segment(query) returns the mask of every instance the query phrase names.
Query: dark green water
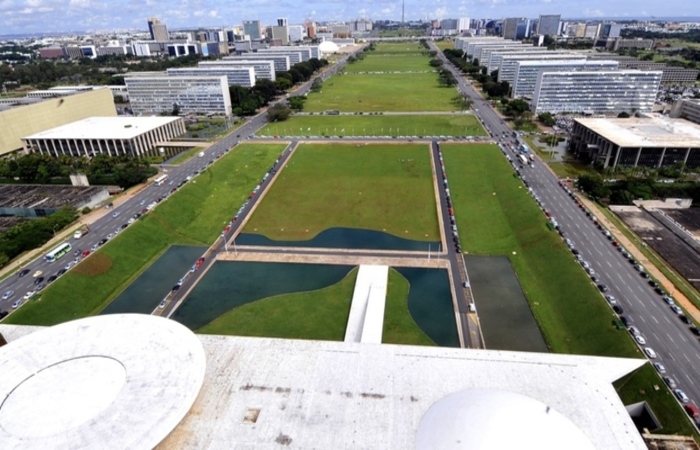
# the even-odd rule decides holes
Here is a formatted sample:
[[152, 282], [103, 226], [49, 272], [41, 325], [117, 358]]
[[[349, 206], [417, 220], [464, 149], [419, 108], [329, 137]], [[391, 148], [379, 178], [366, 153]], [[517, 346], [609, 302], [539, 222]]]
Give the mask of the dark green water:
[[277, 295], [321, 289], [338, 283], [355, 267], [348, 265], [335, 265], [288, 263], [246, 262], [216, 261], [171, 318], [195, 331], [232, 309], [255, 301]]
[[206, 247], [190, 246], [172, 246], [159, 258], [104, 309], [100, 314], [133, 313], [150, 314], [170, 291], [177, 282], [206, 250]]
[[442, 269], [410, 268], [394, 268], [411, 283], [408, 298], [408, 309], [415, 322], [437, 345], [445, 347], [459, 347], [459, 341], [448, 275], [446, 270]]
[[537, 324], [508, 257], [477, 256], [465, 255], [465, 260], [485, 343], [487, 349], [538, 352], [549, 352], [548, 348]]
[[301, 241], [276, 241], [259, 234], [243, 233], [236, 238], [236, 244], [241, 245], [296, 247], [335, 248], [381, 250], [428, 251], [429, 246], [434, 250], [438, 248], [439, 242], [427, 242], [404, 239], [382, 231], [350, 228], [331, 228], [321, 232], [311, 240]]

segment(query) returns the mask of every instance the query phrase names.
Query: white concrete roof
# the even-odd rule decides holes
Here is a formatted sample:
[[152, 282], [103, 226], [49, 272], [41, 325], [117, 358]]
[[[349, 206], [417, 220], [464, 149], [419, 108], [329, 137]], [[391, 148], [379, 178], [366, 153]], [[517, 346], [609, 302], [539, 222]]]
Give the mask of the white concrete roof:
[[667, 147], [695, 148], [700, 147], [700, 125], [680, 118], [674, 119], [663, 117], [654, 116], [647, 118], [581, 118], [575, 120], [611, 142], [623, 147]]
[[0, 348], [0, 400], [0, 446], [4, 449], [82, 449], [89, 448], [112, 449], [151, 449], [164, 439], [189, 411], [202, 385], [205, 367], [204, 351], [198, 338], [186, 328], [176, 322], [154, 316], [132, 314], [99, 316], [66, 323], [37, 331]]
[[381, 265], [360, 265], [356, 279], [348, 321], [346, 327], [345, 342], [357, 342], [381, 344], [382, 339], [389, 266]]
[[40, 132], [22, 139], [130, 139], [164, 125], [180, 120], [178, 117], [149, 116], [138, 117], [116, 116], [118, 117], [92, 117]]
[[[467, 390], [494, 389], [523, 396], [513, 408], [512, 421], [524, 419], [515, 412], [545, 404], [576, 426], [596, 449], [646, 449], [643, 442], [611, 383], [645, 363], [642, 359], [597, 358], [585, 356], [389, 345], [234, 337], [200, 335], [206, 354], [206, 379], [189, 415], [156, 448], [261, 449], [295, 448], [304, 449], [407, 449], [416, 447], [419, 424], [433, 406], [450, 395]], [[0, 331], [10, 342], [28, 331], [26, 327], [0, 325]], [[516, 448], [539, 448], [532, 435], [525, 435]], [[464, 433], [479, 433], [480, 422], [463, 423]], [[483, 407], [483, 412], [503, 411], [503, 402], [494, 400], [494, 408]], [[516, 424], [503, 424], [502, 433], [520, 430]], [[569, 441], [560, 448], [572, 448]]]

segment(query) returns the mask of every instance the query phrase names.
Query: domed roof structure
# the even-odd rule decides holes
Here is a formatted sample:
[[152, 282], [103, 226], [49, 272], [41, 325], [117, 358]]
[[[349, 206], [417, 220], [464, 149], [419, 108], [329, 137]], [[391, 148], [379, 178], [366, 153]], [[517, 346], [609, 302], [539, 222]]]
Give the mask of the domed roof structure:
[[495, 389], [470, 389], [446, 396], [431, 406], [421, 419], [416, 436], [416, 446], [417, 450], [438, 449], [482, 449], [537, 448], [538, 450], [579, 449], [593, 450], [595, 448], [586, 435], [572, 422], [554, 409], [528, 396]]
[[203, 383], [205, 371], [205, 355], [201, 342], [191, 331], [177, 322], [155, 316], [131, 314], [92, 317], [65, 323], [41, 330], [14, 341], [3, 347], [0, 353], [0, 400], [0, 441], [3, 449], [89, 448], [112, 449], [154, 448], [174, 429], [191, 408]]
[[338, 52], [339, 50], [339, 46], [333, 42], [331, 41], [324, 41], [319, 44], [319, 51], [325, 54], [334, 53]]

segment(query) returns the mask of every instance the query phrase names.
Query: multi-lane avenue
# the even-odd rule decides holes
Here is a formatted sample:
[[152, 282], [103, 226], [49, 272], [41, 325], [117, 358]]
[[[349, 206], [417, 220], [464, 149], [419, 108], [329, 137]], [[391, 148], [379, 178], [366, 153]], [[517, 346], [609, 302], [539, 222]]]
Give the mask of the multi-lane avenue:
[[[672, 377], [695, 405], [700, 399], [700, 343], [697, 338], [654, 290], [628, 260], [596, 226], [593, 221], [560, 184], [558, 179], [539, 158], [535, 158], [534, 165], [521, 168], [516, 164], [544, 208], [550, 212], [584, 259], [591, 267], [602, 284], [610, 290], [605, 295], [612, 295], [623, 309], [622, 315], [631, 320], [646, 342], [639, 350], [650, 347], [657, 356], [649, 361], [661, 363], [665, 369], [663, 376]], [[458, 81], [458, 89], [472, 100], [472, 109], [490, 134], [510, 155], [512, 160], [516, 161], [517, 143], [513, 136], [513, 131], [446, 58], [440, 51], [440, 56]], [[431, 42], [432, 49], [437, 50]]]

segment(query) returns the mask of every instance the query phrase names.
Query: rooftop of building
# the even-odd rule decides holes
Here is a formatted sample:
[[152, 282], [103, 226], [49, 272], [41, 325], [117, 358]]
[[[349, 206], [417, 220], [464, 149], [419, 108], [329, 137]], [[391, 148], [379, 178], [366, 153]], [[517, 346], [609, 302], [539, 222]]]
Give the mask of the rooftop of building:
[[700, 125], [683, 119], [675, 119], [657, 116], [645, 118], [580, 118], [575, 121], [588, 128], [611, 142], [622, 147], [666, 147], [695, 148], [700, 147]]
[[0, 184], [0, 208], [32, 208], [57, 209], [66, 206], [77, 205], [83, 203], [96, 194], [106, 189], [106, 186], [81, 186], [59, 185], [22, 185]]
[[167, 124], [181, 120], [179, 117], [150, 116], [146, 117], [134, 117], [119, 116], [115, 117], [92, 117], [40, 132], [23, 138], [26, 139], [130, 139]]
[[[251, 448], [270, 448], [285, 444], [297, 448], [377, 448], [388, 449], [435, 448], [458, 439], [477, 445], [472, 448], [512, 448], [500, 442], [523, 448], [597, 448], [642, 449], [645, 445], [611, 383], [644, 364], [645, 360], [591, 357], [587, 356], [340, 342], [198, 335], [206, 360], [203, 384], [189, 412], [156, 448], [232, 448], [241, 445]], [[9, 343], [1, 354], [0, 365], [18, 353], [32, 355], [30, 373], [42, 366], [89, 351], [93, 354], [116, 355], [143, 371], [145, 381], [152, 384], [154, 375], [160, 376], [160, 389], [172, 393], [171, 381], [182, 384], [196, 374], [198, 366], [179, 357], [185, 349], [196, 349], [190, 338], [161, 340], [162, 324], [179, 336], [180, 326], [171, 321], [147, 315], [141, 322], [158, 332], [140, 329], [119, 315], [93, 317], [49, 328], [0, 325], [0, 331]], [[130, 417], [129, 424], [152, 423], [152, 411], [173, 403], [168, 393], [146, 404], [135, 397], [125, 404], [120, 391], [112, 404], [123, 405], [125, 416], [102, 414], [73, 407], [61, 414], [81, 414], [86, 423], [97, 423], [100, 430], [121, 426], [122, 417]], [[76, 369], [72, 375], [104, 397], [94, 374]], [[19, 378], [4, 369], [0, 387], [11, 391]], [[82, 425], [87, 437], [98, 439], [85, 446], [93, 446], [114, 434], [101, 435]], [[55, 397], [64, 393], [58, 383], [46, 383]], [[113, 379], [111, 369], [97, 373], [107, 382]], [[38, 432], [41, 424], [32, 419], [27, 427]], [[147, 349], [164, 344], [165, 348], [153, 355]], [[100, 330], [120, 328], [117, 337]], [[14, 416], [11, 423], [19, 427], [21, 416]], [[71, 424], [71, 416], [56, 421]], [[28, 402], [33, 407], [42, 406], [41, 402]], [[136, 447], [151, 448], [145, 441]], [[131, 428], [125, 435], [139, 435]], [[36, 399], [43, 398], [38, 385]], [[79, 386], [72, 381], [66, 389]], [[154, 332], [154, 345], [148, 337]], [[189, 375], [183, 381], [179, 372]], [[443, 418], [431, 423], [430, 417]]]
[[522, 66], [564, 66], [581, 64], [588, 65], [611, 64], [617, 65], [619, 63], [617, 61], [609, 60], [588, 60], [584, 57], [580, 59], [568, 59], [561, 61], [549, 59], [544, 59], [540, 60], [536, 59], [531, 59], [525, 60], [518, 64]]

